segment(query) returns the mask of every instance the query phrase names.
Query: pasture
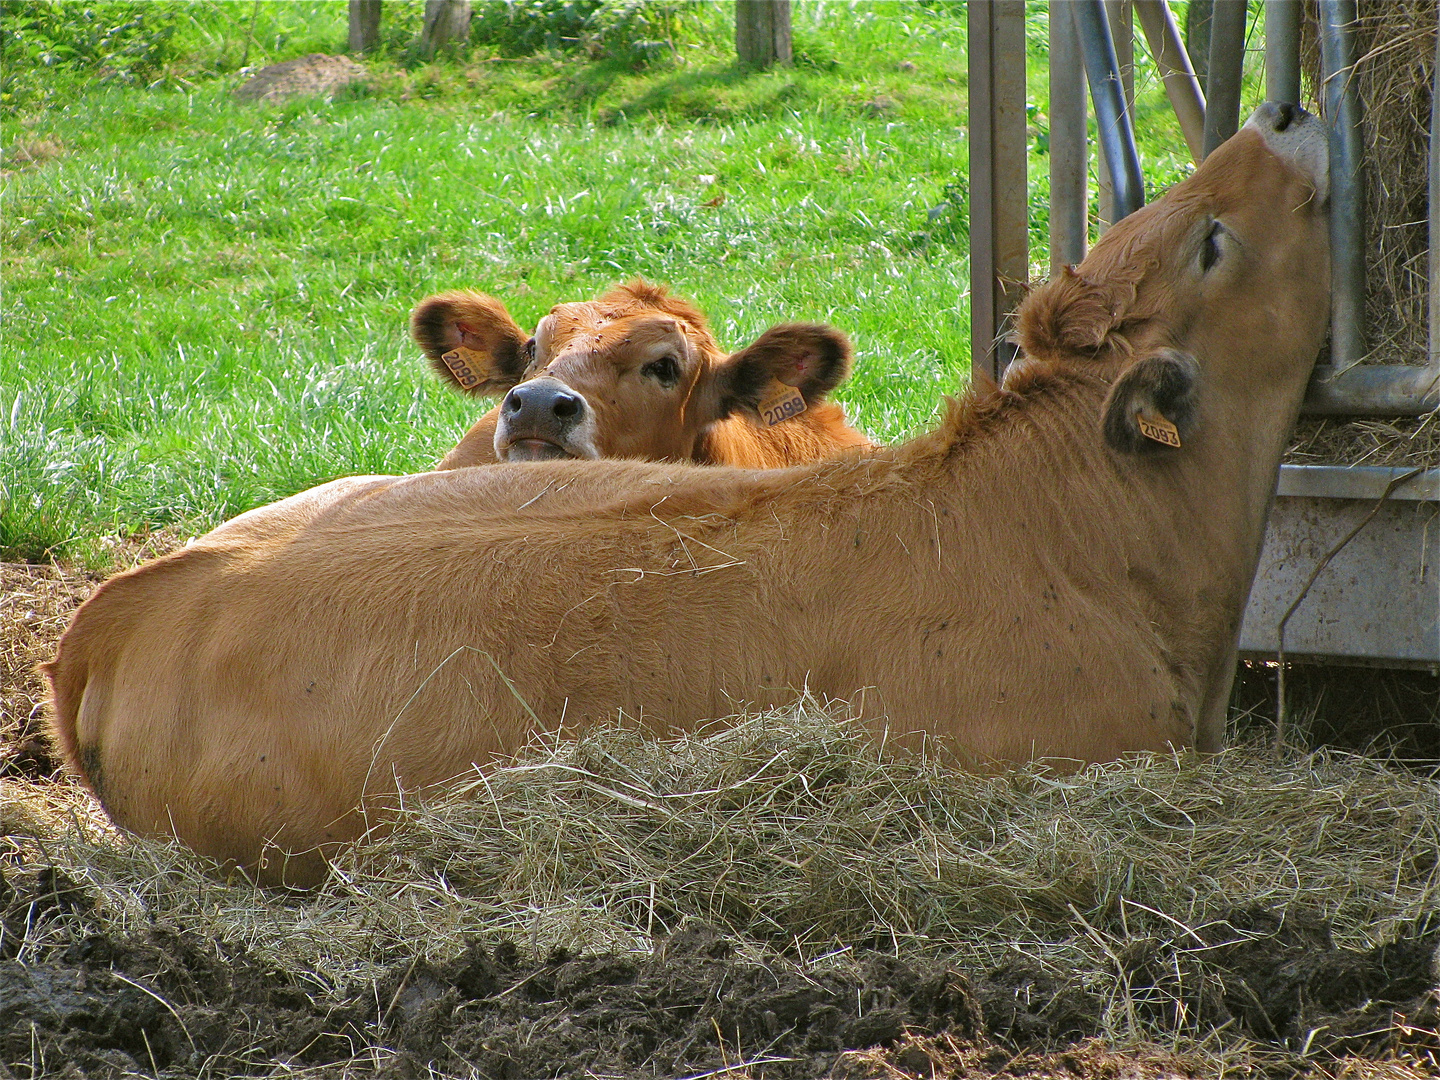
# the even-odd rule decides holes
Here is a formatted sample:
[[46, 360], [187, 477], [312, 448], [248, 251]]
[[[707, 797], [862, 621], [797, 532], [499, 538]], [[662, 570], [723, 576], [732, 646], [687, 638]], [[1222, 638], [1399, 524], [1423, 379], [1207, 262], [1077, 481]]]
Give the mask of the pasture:
[[[1149, 755], [1067, 776], [1038, 765], [993, 777], [966, 776], [865, 736], [830, 705], [812, 700], [664, 744], [621, 721], [573, 740], [537, 740], [515, 762], [408, 811], [396, 833], [348, 857], [320, 892], [299, 897], [214, 877], [185, 849], [117, 834], [84, 791], [62, 780], [40, 730], [36, 673], [73, 609], [105, 574], [166, 550], [234, 515], [341, 475], [429, 468], [485, 407], [442, 388], [405, 332], [412, 304], [457, 286], [494, 293], [523, 324], [636, 274], [671, 285], [706, 311], [721, 345], [735, 349], [778, 321], [832, 322], [856, 343], [856, 374], [835, 393], [853, 424], [883, 443], [923, 429], [968, 373], [964, 7], [948, 4], [797, 4], [795, 67], [757, 75], [734, 68], [729, 4], [652, 5], [641, 31], [667, 43], [640, 56], [601, 34], [572, 49], [554, 36], [480, 45], [430, 64], [405, 53], [419, 4], [387, 4], [387, 43], [366, 81], [336, 96], [257, 105], [232, 98], [243, 68], [344, 46], [342, 2], [156, 4], [172, 35], [95, 65], [46, 64], [7, 35], [0, 132], [4, 303], [0, 388], [0, 1062], [13, 1076], [532, 1076], [1425, 1076], [1440, 1068], [1435, 958], [1440, 941], [1440, 826], [1434, 682], [1356, 676], [1347, 694], [1316, 684], [1289, 747], [1270, 753], [1263, 671], [1237, 691], [1231, 750], [1213, 760]], [[1153, 72], [1140, 67], [1140, 130], [1148, 183], [1160, 190], [1189, 171]], [[1031, 123], [1031, 262], [1045, 267], [1045, 116]], [[1044, 101], [1044, 4], [1031, 4], [1031, 89]], [[4, 6], [9, 35], [24, 5]]]

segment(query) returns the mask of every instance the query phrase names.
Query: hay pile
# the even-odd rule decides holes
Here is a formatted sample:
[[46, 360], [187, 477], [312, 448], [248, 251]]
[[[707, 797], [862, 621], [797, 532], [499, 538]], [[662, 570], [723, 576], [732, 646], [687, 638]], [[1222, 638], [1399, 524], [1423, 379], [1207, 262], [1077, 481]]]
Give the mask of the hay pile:
[[[1437, 20], [1437, 0], [1359, 0], [1356, 30], [1356, 75], [1363, 107], [1367, 194], [1367, 318], [1371, 363], [1424, 364], [1428, 357], [1428, 146]], [[1302, 34], [1302, 66], [1313, 101], [1320, 101], [1322, 82], [1315, 2], [1308, 2]]]
[[103, 575], [63, 570], [50, 566], [16, 563], [0, 563], [0, 775], [26, 775], [37, 778], [53, 772], [58, 765], [42, 735], [43, 722], [39, 708], [47, 693], [36, 665], [54, 658], [54, 646], [74, 611], [100, 581]]
[[1436, 467], [1440, 462], [1440, 414], [1430, 413], [1419, 417], [1344, 420], [1335, 418], [1302, 417], [1298, 422], [1284, 460], [1286, 464], [1309, 465], [1343, 464], [1353, 466]]
[[[1363, 107], [1367, 194], [1367, 283], [1366, 316], [1369, 351], [1364, 363], [1422, 365], [1428, 363], [1429, 335], [1428, 145], [1437, 17], [1437, 0], [1359, 0], [1356, 33], [1356, 75]], [[1294, 464], [1432, 465], [1440, 461], [1440, 431], [1431, 417], [1380, 422], [1303, 419], [1284, 461]], [[1301, 60], [1310, 100], [1318, 104], [1323, 97], [1316, 3], [1308, 0], [1302, 25]]]
[[[1277, 764], [1258, 748], [1238, 748], [1212, 760], [1150, 755], [1065, 776], [1038, 765], [993, 777], [964, 776], [921, 756], [890, 754], [853, 725], [808, 702], [794, 711], [741, 717], [733, 726], [662, 744], [624, 725], [596, 731], [578, 741], [534, 745], [513, 765], [464, 782], [444, 798], [411, 807], [392, 834], [344, 857], [326, 888], [302, 900], [212, 879], [197, 858], [168, 844], [127, 841], [113, 832], [76, 788], [0, 783], [0, 831], [9, 837], [11, 864], [53, 865], [100, 899], [91, 916], [113, 933], [140, 933], [159, 925], [244, 946], [248, 954], [324, 990], [376, 981], [397, 966], [445, 962], [475, 940], [508, 940], [524, 951], [645, 952], [666, 935], [699, 924], [718, 929], [754, 960], [779, 956], [812, 972], [842, 969], [863, 949], [991, 973], [1023, 961], [1095, 1006], [1110, 1045], [1183, 1042], [1216, 1062], [1261, 1049], [1298, 1065], [1299, 1055], [1364, 1053], [1437, 1064], [1436, 1022], [1357, 1001], [1361, 1019], [1328, 1020], [1322, 987], [1360, 978], [1346, 965], [1402, 946], [1433, 951], [1440, 936], [1440, 781], [1377, 761], [1338, 754], [1298, 755]], [[64, 918], [29, 926], [24, 951], [37, 958], [65, 948], [77, 930]], [[1283, 982], [1297, 971], [1293, 1003], [1275, 1012], [1255, 972]]]

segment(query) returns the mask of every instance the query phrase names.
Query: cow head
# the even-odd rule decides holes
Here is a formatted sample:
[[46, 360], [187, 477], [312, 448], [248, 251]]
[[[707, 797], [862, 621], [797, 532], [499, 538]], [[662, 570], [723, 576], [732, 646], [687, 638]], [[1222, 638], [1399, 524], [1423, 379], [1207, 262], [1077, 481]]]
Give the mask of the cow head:
[[1069, 268], [1029, 296], [1018, 314], [1018, 334], [1027, 358], [1041, 362], [1090, 362], [1112, 382], [1101, 422], [1106, 441], [1120, 453], [1162, 455], [1179, 451], [1205, 426], [1206, 411], [1239, 410], [1271, 398], [1298, 406], [1300, 391], [1327, 324], [1329, 285], [1327, 142], [1322, 124], [1294, 105], [1269, 103], [1260, 107], [1238, 134], [1212, 153], [1188, 180], [1110, 229], [1078, 268]]
[[425, 299], [412, 313], [412, 334], [442, 377], [470, 394], [503, 396], [495, 425], [494, 450], [500, 461], [614, 457], [682, 460], [692, 457], [707, 428], [739, 411], [755, 412], [778, 383], [797, 389], [809, 407], [822, 399], [850, 372], [851, 350], [847, 337], [829, 326], [792, 323], [771, 328], [746, 348], [727, 356], [718, 347], [697, 307], [637, 278], [590, 302], [557, 304], [529, 336], [521, 330], [498, 300], [476, 292], [452, 291]]

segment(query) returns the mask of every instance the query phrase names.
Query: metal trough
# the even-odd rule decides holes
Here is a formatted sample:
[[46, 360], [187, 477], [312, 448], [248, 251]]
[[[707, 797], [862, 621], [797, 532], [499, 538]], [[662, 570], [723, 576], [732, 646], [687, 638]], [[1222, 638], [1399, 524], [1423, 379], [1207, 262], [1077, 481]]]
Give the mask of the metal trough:
[[1414, 470], [1387, 467], [1283, 466], [1257, 574], [1242, 626], [1240, 646], [1242, 658], [1273, 660], [1279, 655], [1279, 623], [1301, 594], [1319, 562], [1374, 510], [1374, 516], [1323, 568], [1285, 625], [1285, 660], [1371, 664], [1426, 669], [1440, 675], [1440, 468], [1431, 468], [1396, 486], [1384, 504], [1375, 508], [1390, 482]]

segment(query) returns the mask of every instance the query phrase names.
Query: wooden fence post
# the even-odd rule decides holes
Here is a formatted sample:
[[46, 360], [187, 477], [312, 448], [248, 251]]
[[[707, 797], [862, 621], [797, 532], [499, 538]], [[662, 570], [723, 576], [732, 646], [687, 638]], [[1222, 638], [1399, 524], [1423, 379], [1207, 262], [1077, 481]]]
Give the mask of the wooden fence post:
[[792, 62], [791, 21], [791, 0], [736, 0], [736, 53], [739, 66], [761, 70], [768, 68], [776, 63], [787, 65]]
[[967, 9], [969, 100], [968, 104], [970, 208], [970, 293], [972, 380], [978, 385], [987, 379], [998, 383], [1018, 350], [1008, 338], [1010, 318], [1023, 296], [1029, 272], [1028, 245], [1027, 155], [1025, 57], [1025, 0], [972, 0]]
[[380, 44], [381, 0], [349, 0], [348, 11], [348, 50], [353, 53], [368, 53]]

